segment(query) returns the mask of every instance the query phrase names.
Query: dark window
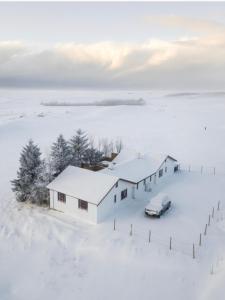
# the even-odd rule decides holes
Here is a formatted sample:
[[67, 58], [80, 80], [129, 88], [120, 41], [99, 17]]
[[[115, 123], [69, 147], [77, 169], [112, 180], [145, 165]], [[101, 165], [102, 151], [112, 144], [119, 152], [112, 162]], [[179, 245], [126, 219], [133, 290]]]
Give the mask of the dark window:
[[127, 189], [126, 189], [122, 191], [121, 192], [121, 200], [122, 200], [127, 197]]
[[58, 192], [58, 201], [65, 203], [66, 201], [66, 195], [62, 193]]
[[144, 186], [146, 183], [146, 179], [144, 179], [143, 184]]
[[160, 169], [159, 172], [159, 177], [162, 177], [163, 175], [163, 169]]
[[179, 168], [179, 166], [177, 164], [174, 168], [174, 172], [177, 172]]
[[138, 182], [137, 184], [137, 190], [138, 188]]
[[152, 177], [150, 176], [149, 178], [151, 183]]
[[116, 203], [117, 199], [116, 200], [116, 195], [114, 195], [114, 203]]
[[117, 188], [118, 187], [118, 183], [117, 181], [115, 187]]
[[167, 172], [167, 167], [165, 167], [165, 172]]
[[78, 199], [78, 208], [85, 210], [88, 210], [88, 202], [80, 199]]

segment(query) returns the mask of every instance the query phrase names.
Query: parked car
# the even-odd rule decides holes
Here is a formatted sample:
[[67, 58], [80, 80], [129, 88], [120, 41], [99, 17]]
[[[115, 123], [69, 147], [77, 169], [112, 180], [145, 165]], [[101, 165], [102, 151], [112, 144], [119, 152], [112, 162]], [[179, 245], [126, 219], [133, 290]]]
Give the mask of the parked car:
[[160, 193], [159, 194], [151, 199], [149, 204], [145, 207], [145, 214], [148, 216], [152, 216], [160, 218], [161, 215], [170, 208], [171, 204], [171, 202], [169, 198], [166, 194]]

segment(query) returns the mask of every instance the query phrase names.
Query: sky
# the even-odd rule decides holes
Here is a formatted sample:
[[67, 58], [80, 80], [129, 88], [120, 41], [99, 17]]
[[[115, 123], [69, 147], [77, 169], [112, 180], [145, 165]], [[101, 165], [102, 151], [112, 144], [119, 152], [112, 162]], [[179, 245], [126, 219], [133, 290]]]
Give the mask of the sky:
[[161, 89], [195, 90], [200, 89], [222, 90], [225, 84], [225, 2], [99, 2], [0, 2], [0, 87], [47, 88], [149, 89]]

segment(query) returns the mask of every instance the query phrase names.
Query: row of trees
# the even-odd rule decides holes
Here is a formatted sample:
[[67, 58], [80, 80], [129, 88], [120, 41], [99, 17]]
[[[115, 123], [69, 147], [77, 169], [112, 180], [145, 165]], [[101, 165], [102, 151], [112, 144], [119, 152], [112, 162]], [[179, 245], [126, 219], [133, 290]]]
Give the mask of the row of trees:
[[20, 158], [20, 166], [17, 174], [17, 178], [12, 181], [12, 190], [15, 192], [17, 201], [23, 202], [25, 201], [29, 201], [33, 203], [41, 204], [49, 201], [48, 191], [46, 187], [48, 183], [52, 181], [57, 176], [69, 165], [82, 167], [84, 164], [90, 167], [96, 166], [102, 161], [104, 157], [110, 155], [116, 148], [116, 152], [120, 152], [123, 146], [121, 140], [117, 139], [115, 143], [106, 139], [99, 140], [97, 148], [95, 145], [93, 138], [88, 138], [86, 133], [79, 129], [73, 137], [68, 142], [61, 134], [53, 144], [51, 148], [50, 157], [47, 159], [42, 159], [42, 155], [39, 146], [34, 144], [34, 143], [31, 139], [23, 149]]

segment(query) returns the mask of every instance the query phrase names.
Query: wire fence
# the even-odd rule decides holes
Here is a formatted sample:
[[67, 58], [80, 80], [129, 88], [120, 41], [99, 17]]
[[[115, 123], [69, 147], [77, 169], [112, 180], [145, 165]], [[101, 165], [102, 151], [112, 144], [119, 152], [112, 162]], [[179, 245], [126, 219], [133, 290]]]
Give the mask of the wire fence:
[[223, 166], [211, 166], [201, 165], [189, 164], [185, 164], [181, 163], [179, 166], [179, 169], [183, 171], [192, 172], [196, 172], [203, 175], [204, 174], [216, 176], [217, 175], [225, 175], [225, 165]]
[[129, 224], [120, 223], [118, 219], [114, 219], [112, 228], [113, 232], [116, 232], [126, 238], [131, 238], [134, 240], [141, 241], [147, 245], [154, 245], [172, 253], [178, 252], [191, 258], [194, 259], [198, 258], [200, 250], [206, 239], [209, 234], [209, 229], [217, 223], [225, 220], [225, 212], [221, 208], [221, 203], [219, 200], [206, 217], [204, 226], [199, 230], [199, 234], [196, 235], [196, 239], [190, 241], [177, 238], [171, 234], [167, 237], [163, 237], [159, 235], [151, 229], [144, 231], [137, 227], [133, 223]]

